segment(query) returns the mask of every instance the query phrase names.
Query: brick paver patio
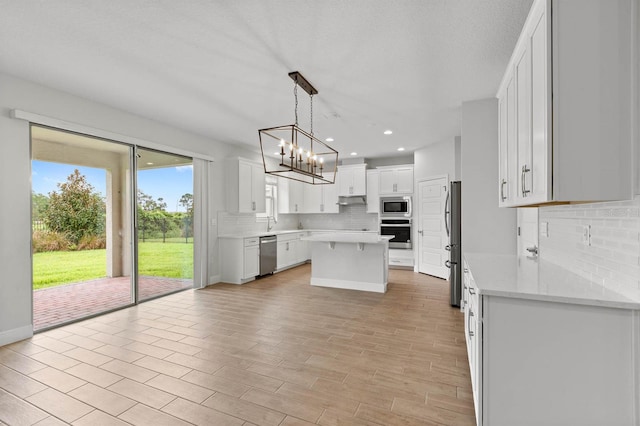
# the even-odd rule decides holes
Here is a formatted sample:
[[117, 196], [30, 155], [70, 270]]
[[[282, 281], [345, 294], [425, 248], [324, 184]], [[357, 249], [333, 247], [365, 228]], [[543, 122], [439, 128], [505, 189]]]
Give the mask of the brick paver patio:
[[[124, 306], [131, 303], [131, 277], [118, 277], [116, 278], [106, 278], [77, 283], [62, 285], [33, 291], [34, 315], [34, 330], [39, 330]], [[192, 280], [141, 276], [139, 280], [139, 299], [143, 300], [180, 290], [192, 288]]]

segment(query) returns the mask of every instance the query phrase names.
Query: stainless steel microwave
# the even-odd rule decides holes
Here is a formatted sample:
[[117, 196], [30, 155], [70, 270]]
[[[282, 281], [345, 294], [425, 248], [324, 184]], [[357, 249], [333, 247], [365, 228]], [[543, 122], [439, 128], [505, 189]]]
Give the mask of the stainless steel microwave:
[[398, 196], [394, 197], [380, 197], [380, 217], [410, 218], [412, 215], [412, 201], [411, 196]]

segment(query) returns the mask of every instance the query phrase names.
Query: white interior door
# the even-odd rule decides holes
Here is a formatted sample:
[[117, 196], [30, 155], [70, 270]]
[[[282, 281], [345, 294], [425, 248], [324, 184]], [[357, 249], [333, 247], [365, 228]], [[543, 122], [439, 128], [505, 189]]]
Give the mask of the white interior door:
[[538, 233], [538, 208], [517, 208], [517, 224], [518, 228], [517, 243], [517, 248], [518, 252], [517, 255], [522, 256], [532, 256], [532, 252], [526, 250], [529, 248], [539, 248]]
[[449, 275], [449, 269], [444, 266], [449, 254], [445, 249], [448, 241], [444, 220], [444, 214], [448, 184], [448, 178], [444, 176], [426, 179], [418, 182], [418, 271], [427, 274], [446, 279]]

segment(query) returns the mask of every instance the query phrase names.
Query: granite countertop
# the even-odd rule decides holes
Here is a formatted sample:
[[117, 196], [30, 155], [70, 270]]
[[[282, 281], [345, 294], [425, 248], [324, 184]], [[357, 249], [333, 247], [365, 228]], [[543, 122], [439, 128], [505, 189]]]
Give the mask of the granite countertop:
[[368, 234], [378, 234], [378, 230], [370, 230], [366, 231], [358, 230], [338, 230], [316, 229], [293, 229], [289, 230], [274, 230], [267, 232], [257, 232], [253, 231], [245, 233], [235, 234], [229, 234], [219, 235], [218, 238], [233, 239], [239, 239], [257, 237], [265, 236], [270, 235], [279, 235], [295, 233], [302, 232], [311, 232], [334, 233]]
[[371, 233], [361, 232], [335, 232], [333, 233], [323, 233], [302, 238], [300, 240], [316, 242], [327, 242], [350, 243], [379, 244], [387, 242], [395, 236], [383, 236]]
[[640, 299], [635, 300], [607, 288], [598, 282], [591, 281], [555, 264], [542, 260], [512, 255], [505, 255], [470, 253], [465, 253], [465, 257], [479, 294], [486, 295], [585, 305], [640, 310]]

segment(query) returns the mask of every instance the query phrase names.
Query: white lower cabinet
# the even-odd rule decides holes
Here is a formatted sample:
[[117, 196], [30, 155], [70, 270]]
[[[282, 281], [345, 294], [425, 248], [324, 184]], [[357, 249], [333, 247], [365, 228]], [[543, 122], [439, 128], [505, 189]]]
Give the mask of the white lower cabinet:
[[299, 239], [303, 236], [307, 234], [303, 232], [298, 233], [284, 234], [278, 235], [277, 250], [277, 270], [281, 270], [305, 262], [308, 258], [306, 252], [306, 242]]
[[242, 284], [255, 279], [259, 272], [259, 260], [260, 250], [258, 237], [242, 238], [220, 237], [222, 250], [221, 251], [221, 277], [223, 282], [238, 284]]
[[521, 297], [507, 297], [481, 294], [465, 262], [464, 288], [465, 332], [476, 413], [477, 424], [486, 426], [521, 425], [638, 425], [637, 402], [638, 396], [636, 372], [638, 367], [636, 337], [639, 332], [639, 311], [633, 309], [537, 300]]
[[[260, 270], [259, 257], [259, 239], [249, 239], [249, 245], [247, 245], [245, 240], [244, 254], [243, 265], [244, 265], [243, 272], [243, 279], [253, 278], [258, 275]], [[255, 241], [255, 244], [252, 243]]]

